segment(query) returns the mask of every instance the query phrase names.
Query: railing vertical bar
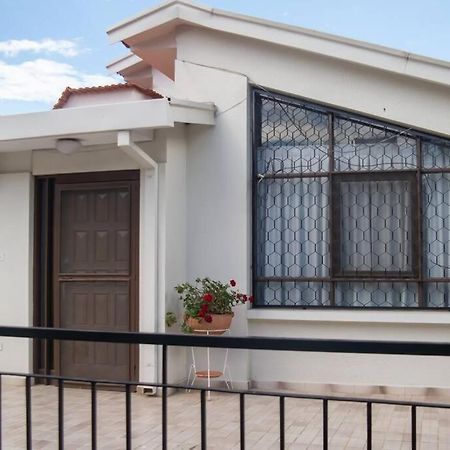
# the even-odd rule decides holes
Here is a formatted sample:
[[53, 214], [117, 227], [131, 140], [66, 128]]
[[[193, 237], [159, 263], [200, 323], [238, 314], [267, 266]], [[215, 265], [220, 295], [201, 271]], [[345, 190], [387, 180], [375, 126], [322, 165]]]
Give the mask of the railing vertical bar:
[[200, 394], [201, 404], [201, 449], [203, 450], [207, 450], [207, 434], [206, 413], [206, 392], [205, 390], [201, 390]]
[[328, 449], [328, 400], [324, 398], [323, 403], [323, 449], [326, 450]]
[[280, 419], [279, 417], [280, 433], [280, 450], [284, 450], [285, 446], [285, 397], [280, 395], [279, 400], [279, 411]]
[[245, 396], [244, 392], [239, 394], [240, 402], [240, 446], [241, 450], [245, 450]]
[[64, 450], [64, 380], [59, 378], [58, 383], [58, 450]]
[[25, 383], [26, 383], [25, 387], [26, 401], [26, 446], [27, 450], [32, 450], [32, 426], [31, 403], [31, 377], [26, 375]]
[[127, 450], [131, 450], [132, 448], [132, 435], [131, 412], [131, 388], [129, 384], [125, 384], [125, 395], [126, 429], [126, 448]]
[[2, 449], [2, 376], [0, 373], [0, 450]]
[[372, 450], [372, 403], [368, 401], [367, 406], [367, 450]]
[[412, 450], [416, 450], [417, 448], [417, 422], [416, 411], [416, 407], [414, 404], [411, 408], [411, 446]]
[[91, 384], [91, 446], [92, 450], [96, 450], [97, 446], [97, 396], [96, 383], [94, 380]]
[[167, 345], [162, 345], [162, 385], [163, 383], [162, 392], [162, 449], [167, 450], [167, 391], [167, 387], [165, 386], [167, 383]]

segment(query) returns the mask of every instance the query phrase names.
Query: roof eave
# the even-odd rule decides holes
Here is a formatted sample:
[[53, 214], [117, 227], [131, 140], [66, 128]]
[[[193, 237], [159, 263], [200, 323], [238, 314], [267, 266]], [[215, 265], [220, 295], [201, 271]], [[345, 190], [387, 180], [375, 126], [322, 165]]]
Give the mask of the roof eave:
[[125, 55], [110, 62], [106, 67], [110, 71], [115, 73], [119, 73], [129, 69], [135, 66], [145, 63], [140, 57], [130, 52]]
[[[143, 13], [110, 29], [107, 34], [112, 42], [126, 41], [159, 29], [167, 31], [181, 23], [233, 34], [287, 47], [310, 52], [345, 61], [446, 85], [450, 85], [450, 62], [427, 57], [373, 44], [267, 20], [200, 6], [184, 0], [173, 0]], [[266, 32], [269, 26], [273, 32]]]
[[[8, 152], [8, 143], [14, 142], [15, 151], [21, 151], [30, 150], [30, 144], [33, 139], [37, 141], [43, 138], [53, 138], [54, 140], [65, 137], [112, 132], [123, 130], [151, 130], [175, 127], [175, 123], [186, 123], [208, 125], [215, 125], [215, 108], [213, 104], [192, 102], [172, 101], [164, 98], [148, 100], [62, 109], [33, 113], [4, 116], [0, 116], [0, 127], [3, 131], [0, 140], [0, 152]], [[17, 144], [21, 141], [28, 143], [22, 148]]]

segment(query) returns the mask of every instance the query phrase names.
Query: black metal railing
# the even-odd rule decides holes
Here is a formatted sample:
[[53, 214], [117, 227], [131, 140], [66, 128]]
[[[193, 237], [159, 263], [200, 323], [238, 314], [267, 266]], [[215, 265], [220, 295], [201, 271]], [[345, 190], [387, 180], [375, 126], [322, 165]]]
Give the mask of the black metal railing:
[[168, 389], [175, 388], [191, 389], [200, 393], [201, 449], [207, 449], [207, 410], [206, 395], [208, 391], [239, 395], [240, 448], [245, 450], [246, 432], [245, 401], [247, 396], [263, 396], [279, 398], [279, 439], [280, 449], [284, 449], [286, 444], [285, 433], [285, 402], [286, 398], [322, 401], [322, 434], [323, 449], [329, 449], [329, 402], [348, 402], [366, 405], [366, 437], [367, 449], [371, 450], [373, 443], [373, 424], [372, 411], [373, 405], [387, 405], [410, 407], [410, 423], [411, 445], [412, 450], [417, 449], [417, 408], [429, 408], [450, 409], [450, 404], [444, 403], [409, 401], [382, 399], [253, 390], [195, 387], [168, 383], [168, 347], [200, 347], [309, 352], [399, 355], [450, 356], [450, 343], [374, 341], [354, 340], [307, 339], [253, 337], [204, 336], [126, 332], [85, 331], [62, 329], [13, 327], [0, 326], [0, 336], [23, 338], [155, 345], [162, 347], [162, 370], [160, 383], [150, 383], [131, 381], [119, 381], [37, 374], [29, 374], [0, 371], [0, 450], [2, 445], [2, 377], [7, 376], [23, 377], [25, 381], [25, 405], [26, 449], [33, 449], [32, 432], [32, 397], [31, 393], [33, 380], [47, 380], [57, 384], [58, 418], [58, 449], [64, 449], [64, 388], [66, 382], [81, 382], [90, 386], [91, 411], [91, 448], [96, 449], [98, 444], [97, 427], [97, 393], [99, 385], [120, 385], [124, 387], [125, 403], [125, 449], [132, 450], [132, 412], [131, 395], [132, 389], [138, 385], [161, 389], [162, 419], [161, 446], [164, 450], [168, 448]]

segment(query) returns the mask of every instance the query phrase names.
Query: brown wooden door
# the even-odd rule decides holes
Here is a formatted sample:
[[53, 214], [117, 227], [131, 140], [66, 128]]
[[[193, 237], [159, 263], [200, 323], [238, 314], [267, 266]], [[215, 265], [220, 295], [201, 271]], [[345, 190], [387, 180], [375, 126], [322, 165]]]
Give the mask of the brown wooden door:
[[[137, 181], [124, 181], [61, 183], [57, 181], [55, 187], [54, 302], [54, 323], [56, 327], [85, 330], [126, 331], [136, 329], [137, 315], [137, 272], [138, 188]], [[120, 380], [135, 379], [137, 361], [135, 349], [125, 344], [118, 344], [65, 341], [55, 346], [55, 368], [62, 376]]]

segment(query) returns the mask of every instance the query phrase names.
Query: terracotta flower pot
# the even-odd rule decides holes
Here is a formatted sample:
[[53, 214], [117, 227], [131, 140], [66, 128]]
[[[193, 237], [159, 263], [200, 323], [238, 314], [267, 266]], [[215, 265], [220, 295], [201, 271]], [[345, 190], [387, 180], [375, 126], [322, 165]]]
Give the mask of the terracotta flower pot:
[[[188, 317], [186, 319], [186, 325], [192, 329], [194, 333], [197, 332], [200, 334], [206, 334], [205, 331], [211, 331], [209, 334], [214, 334], [216, 335], [223, 334], [224, 331], [229, 329], [231, 325], [232, 320], [234, 313], [228, 314], [210, 314], [212, 318], [212, 322], [208, 322], [202, 318], [203, 319]], [[214, 330], [221, 330], [219, 331], [213, 331]]]

